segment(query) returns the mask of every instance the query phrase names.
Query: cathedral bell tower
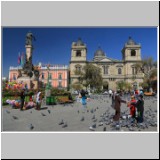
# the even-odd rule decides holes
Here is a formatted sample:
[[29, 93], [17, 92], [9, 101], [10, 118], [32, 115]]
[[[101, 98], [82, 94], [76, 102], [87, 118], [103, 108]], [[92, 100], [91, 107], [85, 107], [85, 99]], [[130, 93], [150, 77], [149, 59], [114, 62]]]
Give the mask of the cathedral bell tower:
[[136, 43], [130, 36], [127, 42], [126, 42], [122, 50], [122, 59], [125, 61], [141, 61], [141, 45]]
[[86, 46], [82, 41], [80, 37], [77, 41], [78, 42], [73, 42], [71, 48], [71, 62], [74, 61], [79, 61], [83, 62], [87, 60], [86, 59], [87, 50]]

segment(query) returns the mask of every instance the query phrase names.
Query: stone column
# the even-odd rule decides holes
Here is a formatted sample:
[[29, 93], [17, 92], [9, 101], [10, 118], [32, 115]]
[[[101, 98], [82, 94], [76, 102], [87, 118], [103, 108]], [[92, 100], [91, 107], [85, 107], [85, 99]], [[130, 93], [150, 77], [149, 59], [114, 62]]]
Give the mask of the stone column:
[[26, 50], [26, 60], [29, 61], [30, 56], [31, 58], [31, 63], [32, 61], [32, 56], [33, 46], [31, 45], [27, 45], [25, 46]]

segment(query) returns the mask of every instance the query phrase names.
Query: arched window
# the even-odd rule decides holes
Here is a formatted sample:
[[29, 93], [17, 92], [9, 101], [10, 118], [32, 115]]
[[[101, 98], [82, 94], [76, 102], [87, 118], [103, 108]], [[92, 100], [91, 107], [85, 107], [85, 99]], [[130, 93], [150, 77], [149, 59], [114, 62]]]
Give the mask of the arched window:
[[78, 73], [82, 72], [81, 71], [82, 66], [78, 64], [78, 65], [75, 66], [76, 72]]
[[135, 50], [131, 50], [131, 56], [136, 56], [136, 51]]
[[108, 66], [103, 66], [103, 72], [104, 74], [108, 74]]
[[118, 68], [118, 74], [122, 74], [122, 69], [120, 68]]
[[79, 50], [77, 51], [76, 52], [76, 57], [81, 57], [81, 51]]

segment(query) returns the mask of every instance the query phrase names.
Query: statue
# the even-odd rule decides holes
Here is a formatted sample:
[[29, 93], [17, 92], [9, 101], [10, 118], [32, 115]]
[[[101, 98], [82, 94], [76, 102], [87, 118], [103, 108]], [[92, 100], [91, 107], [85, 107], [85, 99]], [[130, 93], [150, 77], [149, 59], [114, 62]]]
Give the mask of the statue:
[[35, 40], [36, 40], [32, 33], [30, 31], [28, 34], [27, 32], [26, 39], [26, 45], [32, 45], [32, 41]]

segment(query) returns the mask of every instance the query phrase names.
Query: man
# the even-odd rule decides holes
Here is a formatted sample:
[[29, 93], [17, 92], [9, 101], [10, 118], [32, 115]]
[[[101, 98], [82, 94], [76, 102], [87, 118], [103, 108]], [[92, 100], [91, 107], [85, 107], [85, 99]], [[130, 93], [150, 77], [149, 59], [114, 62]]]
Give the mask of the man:
[[23, 109], [25, 97], [25, 90], [24, 88], [21, 92], [20, 96], [21, 102], [20, 110], [22, 111]]
[[119, 95], [118, 93], [115, 97], [115, 114], [113, 118], [113, 120], [118, 122], [119, 121], [121, 109], [120, 110], [121, 105], [121, 101], [122, 103], [126, 103], [127, 102], [121, 99], [122, 93], [122, 91], [119, 91]]
[[142, 123], [143, 121], [143, 117], [144, 107], [144, 103], [143, 96], [141, 95], [138, 96], [138, 102], [137, 100], [136, 106], [138, 114], [137, 121], [138, 123]]

